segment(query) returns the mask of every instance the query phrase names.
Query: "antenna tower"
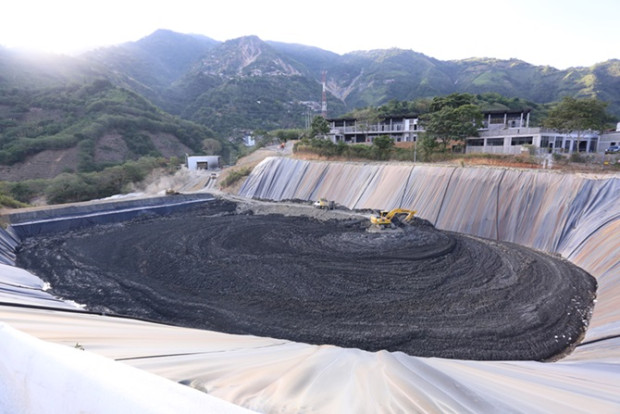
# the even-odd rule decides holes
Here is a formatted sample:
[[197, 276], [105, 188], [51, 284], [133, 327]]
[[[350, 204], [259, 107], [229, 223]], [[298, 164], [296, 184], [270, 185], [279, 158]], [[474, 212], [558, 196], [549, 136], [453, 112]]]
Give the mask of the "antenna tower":
[[321, 114], [325, 119], [327, 116], [327, 108], [326, 87], [326, 72], [324, 69], [322, 72], [322, 103], [321, 108], [322, 112]]

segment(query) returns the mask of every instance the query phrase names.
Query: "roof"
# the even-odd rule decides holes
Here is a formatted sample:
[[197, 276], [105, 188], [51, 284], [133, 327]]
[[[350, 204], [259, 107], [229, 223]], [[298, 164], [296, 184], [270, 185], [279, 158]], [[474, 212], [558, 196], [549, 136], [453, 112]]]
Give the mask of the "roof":
[[[412, 119], [419, 118], [420, 114], [401, 114], [399, 115], [390, 115], [378, 116], [378, 119], [383, 120], [389, 119], [392, 118], [405, 118]], [[359, 118], [351, 117], [337, 117], [335, 118], [327, 118], [325, 119], [329, 122], [340, 121], [355, 121]]]
[[493, 114], [513, 114], [530, 113], [532, 110], [532, 108], [525, 108], [521, 109], [503, 109], [485, 110], [481, 111], [484, 115]]

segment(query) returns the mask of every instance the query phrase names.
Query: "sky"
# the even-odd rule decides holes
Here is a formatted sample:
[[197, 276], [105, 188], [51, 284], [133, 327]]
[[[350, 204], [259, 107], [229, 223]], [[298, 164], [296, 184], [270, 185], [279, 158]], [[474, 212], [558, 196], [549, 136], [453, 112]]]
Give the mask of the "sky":
[[397, 48], [411, 50], [442, 60], [451, 60], [481, 57], [504, 59], [516, 58], [537, 65], [547, 65], [560, 69], [578, 66], [587, 66], [620, 57], [620, 0], [425, 0], [395, 0], [383, 2], [352, 0], [316, 0], [305, 2], [286, 0], [77, 0], [6, 0], [0, 7], [0, 45], [5, 47], [63, 54], [76, 54], [87, 50], [138, 40], [161, 28], [181, 33], [201, 34], [221, 42], [243, 36], [256, 35], [261, 39], [314, 46], [340, 54], [361, 50]]

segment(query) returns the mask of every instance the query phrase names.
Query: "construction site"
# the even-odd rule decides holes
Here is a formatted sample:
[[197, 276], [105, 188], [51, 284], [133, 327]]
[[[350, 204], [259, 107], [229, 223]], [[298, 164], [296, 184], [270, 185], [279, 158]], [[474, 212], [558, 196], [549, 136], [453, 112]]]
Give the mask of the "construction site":
[[[0, 350], [17, 364], [43, 354], [48, 365], [15, 373], [12, 364], [0, 363], [0, 387], [13, 390], [18, 382], [64, 377], [51, 387], [60, 396], [79, 382], [111, 397], [98, 406], [91, 391], [70, 402], [77, 408], [100, 412], [131, 407], [139, 412], [204, 412], [205, 405], [227, 412], [550, 412], [614, 412], [620, 408], [620, 237], [619, 178], [499, 168], [467, 168], [406, 164], [310, 162], [281, 156], [268, 158], [255, 167], [236, 194], [226, 195], [209, 188], [154, 197], [112, 201], [11, 214], [9, 228], [1, 233], [0, 295]], [[53, 405], [36, 387], [1, 398], [0, 405], [20, 410], [25, 400], [32, 408]], [[147, 374], [166, 382], [149, 385], [147, 394], [105, 384]], [[97, 375], [77, 369], [91, 354], [107, 359]], [[118, 365], [131, 366], [135, 373], [120, 373]]]

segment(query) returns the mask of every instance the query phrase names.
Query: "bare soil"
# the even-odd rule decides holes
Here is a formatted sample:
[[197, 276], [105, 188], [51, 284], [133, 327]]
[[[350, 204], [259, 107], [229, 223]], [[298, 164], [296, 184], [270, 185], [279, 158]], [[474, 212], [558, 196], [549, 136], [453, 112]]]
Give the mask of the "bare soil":
[[0, 180], [5, 181], [17, 181], [41, 178], [52, 178], [66, 171], [73, 171], [77, 170], [78, 160], [78, 147], [61, 150], [46, 150], [39, 153], [28, 158], [27, 162], [19, 163], [10, 166], [6, 165], [0, 165]]

